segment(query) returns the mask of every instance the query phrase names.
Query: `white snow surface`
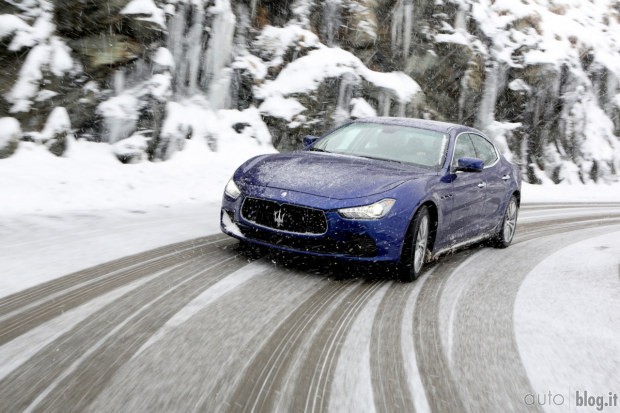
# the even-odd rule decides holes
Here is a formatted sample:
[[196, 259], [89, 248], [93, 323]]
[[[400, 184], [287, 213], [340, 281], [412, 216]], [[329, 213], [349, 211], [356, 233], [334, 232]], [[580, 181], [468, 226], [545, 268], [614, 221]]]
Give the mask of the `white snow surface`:
[[[620, 305], [620, 282], [618, 270], [620, 263], [620, 227], [618, 231], [598, 236], [579, 242], [554, 253], [532, 270], [519, 290], [515, 304], [515, 334], [522, 360], [533, 387], [534, 394], [557, 395], [556, 401], [565, 400], [561, 405], [544, 406], [546, 412], [569, 412], [576, 404], [575, 396], [578, 390], [582, 396], [584, 391], [595, 397], [604, 396], [606, 401], [609, 392], [616, 392], [620, 385], [620, 376], [616, 368], [620, 363]], [[576, 410], [593, 412], [602, 411], [594, 406], [589, 408], [581, 407]], [[609, 411], [616, 411], [611, 406]]]

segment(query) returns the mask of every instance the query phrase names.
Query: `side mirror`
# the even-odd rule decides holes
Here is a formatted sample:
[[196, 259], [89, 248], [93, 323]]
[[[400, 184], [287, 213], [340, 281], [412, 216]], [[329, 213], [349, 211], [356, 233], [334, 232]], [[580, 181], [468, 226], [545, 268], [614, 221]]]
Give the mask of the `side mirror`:
[[306, 135], [303, 139], [303, 147], [306, 148], [307, 148], [315, 143], [319, 138], [320, 137], [310, 135]]
[[456, 171], [471, 172], [481, 172], [484, 167], [484, 162], [482, 159], [474, 158], [458, 158], [458, 166], [456, 167]]

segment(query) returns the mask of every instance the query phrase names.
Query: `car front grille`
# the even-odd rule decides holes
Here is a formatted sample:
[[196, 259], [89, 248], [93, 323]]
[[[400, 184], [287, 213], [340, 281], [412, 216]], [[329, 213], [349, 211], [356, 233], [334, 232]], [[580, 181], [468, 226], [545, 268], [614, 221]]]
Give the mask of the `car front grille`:
[[327, 230], [327, 222], [323, 211], [284, 203], [282, 204], [272, 201], [249, 197], [244, 200], [241, 210], [243, 218], [258, 225], [282, 231], [303, 234], [324, 234]]
[[268, 243], [275, 246], [285, 247], [306, 252], [312, 252], [326, 254], [337, 254], [346, 255], [354, 257], [375, 257], [377, 254], [377, 249], [374, 240], [369, 236], [365, 234], [351, 234], [347, 236], [342, 240], [337, 240], [327, 236], [316, 238], [304, 238], [291, 234], [285, 234], [275, 233], [259, 228], [252, 228], [241, 225], [239, 227], [245, 237]]

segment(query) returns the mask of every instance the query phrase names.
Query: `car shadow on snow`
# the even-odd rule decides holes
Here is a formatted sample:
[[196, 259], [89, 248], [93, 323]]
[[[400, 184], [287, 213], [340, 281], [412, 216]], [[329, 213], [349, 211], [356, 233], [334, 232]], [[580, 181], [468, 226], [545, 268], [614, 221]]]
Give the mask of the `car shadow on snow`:
[[[367, 282], [382, 281], [399, 281], [397, 275], [397, 266], [391, 263], [379, 262], [368, 262], [352, 261], [330, 257], [319, 257], [293, 253], [245, 243], [240, 243], [235, 246], [235, 250], [251, 261], [261, 259], [268, 261], [277, 267], [292, 270], [301, 274], [322, 277], [335, 281], [358, 280]], [[488, 243], [480, 242], [443, 255], [434, 261], [427, 263], [421, 277], [429, 273], [430, 269], [446, 261], [451, 257], [471, 254], [484, 247], [488, 247]]]
[[336, 281], [342, 281], [356, 279], [367, 281], [390, 280], [395, 279], [396, 271], [395, 266], [382, 263], [348, 261], [331, 257], [321, 257], [298, 254], [244, 243], [240, 243], [235, 246], [237, 251], [249, 260], [261, 259], [270, 262], [277, 267], [294, 271], [302, 274], [323, 277]]

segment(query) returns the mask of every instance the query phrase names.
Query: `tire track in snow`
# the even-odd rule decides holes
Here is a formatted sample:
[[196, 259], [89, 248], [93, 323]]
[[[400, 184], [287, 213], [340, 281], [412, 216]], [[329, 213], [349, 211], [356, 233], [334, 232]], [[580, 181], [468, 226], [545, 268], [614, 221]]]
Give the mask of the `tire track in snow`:
[[164, 255], [179, 253], [218, 241], [230, 240], [230, 238], [220, 234], [200, 238], [181, 242], [157, 248], [111, 261], [70, 274], [38, 285], [0, 299], [0, 315], [8, 313], [23, 306], [23, 301], [30, 302], [44, 298], [55, 293], [81, 284], [92, 279], [127, 268], [133, 265], [141, 264], [154, 259], [160, 258]]
[[441, 259], [430, 276], [426, 279], [417, 298], [413, 320], [414, 344], [419, 371], [431, 411], [438, 412], [466, 412], [465, 406], [458, 391], [459, 385], [453, 376], [441, 339], [439, 315], [440, 298], [449, 277], [453, 276], [462, 263], [474, 255], [469, 256], [462, 252], [455, 255]]
[[327, 308], [344, 295], [351, 287], [352, 282], [329, 282], [306, 299], [277, 327], [252, 360], [231, 395], [228, 412], [249, 411], [269, 411], [274, 409], [288, 371], [301, 344], [311, 332], [310, 326], [314, 324]]
[[[86, 369], [81, 359], [99, 347], [104, 341], [124, 333], [128, 333], [121, 338], [128, 341], [138, 333], [137, 341], [141, 343], [150, 337], [153, 332], [139, 329], [132, 331], [123, 331], [123, 326], [138, 316], [145, 317], [155, 303], [168, 303], [166, 296], [185, 304], [187, 298], [200, 291], [194, 285], [197, 279], [209, 283], [215, 282], [236, 268], [248, 264], [245, 259], [234, 259], [235, 255], [229, 251], [213, 247], [215, 252], [192, 259], [188, 262], [177, 266], [148, 282], [139, 289], [130, 292], [76, 325], [74, 328], [47, 345], [33, 357], [0, 381], [0, 411], [12, 411], [25, 409], [66, 374], [67, 370], [84, 369], [97, 377], [100, 373]], [[61, 387], [62, 391], [77, 397], [80, 393], [88, 395], [88, 391]], [[166, 321], [167, 312], [162, 312], [157, 319], [161, 324]], [[108, 364], [118, 368], [115, 362], [105, 362], [103, 366], [95, 366], [104, 370]], [[64, 410], [69, 406], [77, 406], [79, 400], [75, 400], [58, 410]], [[182, 287], [187, 283], [195, 287], [193, 292]], [[231, 261], [236, 265], [229, 269], [230, 265], [222, 266]], [[111, 354], [112, 360], [117, 360], [118, 356]], [[110, 356], [109, 351], [103, 351], [105, 355]], [[92, 389], [96, 392], [102, 389]], [[123, 350], [116, 348], [123, 354]], [[152, 316], [145, 319], [151, 320]]]
[[380, 413], [387, 413], [392, 411], [409, 412], [415, 412], [413, 399], [405, 367], [405, 359], [403, 355], [402, 340], [402, 325], [407, 309], [406, 304], [415, 287], [413, 284], [399, 283], [393, 283], [389, 288], [378, 307], [372, 327], [370, 353], [370, 363], [371, 367], [373, 391], [376, 411]]
[[552, 253], [573, 243], [603, 233], [617, 230], [617, 226], [602, 226], [596, 222], [590, 222], [536, 236], [523, 241], [507, 250], [482, 250], [476, 262], [471, 261], [462, 267], [459, 276], [467, 280], [468, 284], [460, 296], [454, 309], [452, 359], [454, 373], [461, 385], [461, 391], [468, 401], [468, 410], [473, 412], [487, 410], [496, 411], [503, 410], [516, 411], [524, 409], [523, 397], [533, 391], [519, 353], [514, 330], [514, 304], [519, 289], [530, 271]]
[[293, 411], [325, 412], [329, 410], [329, 401], [331, 384], [342, 345], [347, 334], [353, 322], [369, 300], [375, 295], [384, 284], [376, 281], [363, 281], [354, 290], [350, 292], [330, 314], [328, 318], [314, 336], [310, 347], [306, 352], [306, 357], [299, 369], [300, 373], [295, 384], [293, 404], [288, 410]]
[[193, 241], [161, 248], [78, 272], [10, 296], [0, 301], [0, 345], [51, 319], [96, 297], [160, 270], [171, 267], [192, 258], [212, 251], [212, 246], [231, 245], [235, 243], [225, 238], [197, 243]]

